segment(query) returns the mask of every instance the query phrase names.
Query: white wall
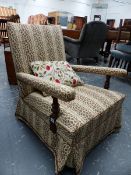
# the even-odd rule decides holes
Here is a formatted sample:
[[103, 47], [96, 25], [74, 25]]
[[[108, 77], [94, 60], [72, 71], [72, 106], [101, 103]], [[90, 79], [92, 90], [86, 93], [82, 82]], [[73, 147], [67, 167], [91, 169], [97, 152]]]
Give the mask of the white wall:
[[[108, 9], [104, 9], [96, 8], [91, 7], [91, 12], [90, 19], [91, 21], [94, 20], [94, 15], [101, 15], [101, 20], [105, 22], [106, 22], [107, 10]], [[92, 0], [92, 2], [91, 0], [92, 4], [95, 3], [99, 4], [97, 3], [103, 3], [101, 4], [105, 3], [103, 4], [107, 3], [108, 0]]]
[[107, 11], [106, 9], [92, 9], [91, 12], [92, 12], [91, 15], [91, 19], [93, 19], [93, 16], [96, 15], [100, 15], [102, 16], [102, 20], [105, 21], [108, 19], [116, 19], [116, 21], [115, 26], [118, 27], [119, 25], [120, 19], [124, 19], [129, 18], [131, 19], [131, 0], [92, 0], [92, 3], [99, 3], [97, 2], [104, 3], [108, 3], [108, 7]]
[[[120, 0], [124, 2], [125, 3], [121, 3], [115, 2], [112, 0], [110, 0], [109, 3], [109, 7], [107, 11], [107, 19], [116, 19], [116, 24], [115, 22], [116, 27], [119, 26], [120, 19], [127, 19], [125, 18], [129, 19], [127, 18], [131, 19], [131, 4], [131, 0]], [[129, 2], [130, 4], [129, 4], [125, 2]]]
[[12, 6], [12, 7], [17, 9], [17, 13], [20, 15], [22, 24], [27, 22], [28, 16], [33, 15], [40, 13], [42, 13], [46, 15], [48, 15], [48, 12], [54, 11], [58, 11], [58, 10], [62, 11], [66, 11], [72, 13], [77, 16], [88, 16], [88, 20], [90, 18], [89, 16], [91, 12], [91, 5], [88, 6], [89, 3], [90, 5], [91, 0], [0, 0], [0, 6], [4, 6], [7, 7]]
[[[102, 20], [105, 21], [107, 20], [105, 19], [116, 19], [116, 26], [120, 25], [119, 24], [120, 19], [131, 18], [131, 0], [117, 0], [118, 1], [123, 1], [123, 3], [114, 2], [114, 0], [0, 0], [0, 6], [7, 6], [7, 7], [11, 6], [17, 9], [17, 13], [19, 14], [21, 18], [21, 22], [26, 23], [28, 18], [28, 16], [33, 15], [40, 13], [42, 13], [46, 15], [51, 11], [58, 11], [58, 10], [62, 11], [66, 11], [72, 13], [77, 16], [88, 16], [88, 21], [91, 20], [93, 20], [93, 16], [99, 14], [97, 15], [102, 15]], [[107, 10], [95, 9], [92, 10], [91, 5], [93, 3], [97, 3], [99, 2], [104, 3], [108, 3], [109, 8]], [[125, 3], [128, 1], [130, 4]]]

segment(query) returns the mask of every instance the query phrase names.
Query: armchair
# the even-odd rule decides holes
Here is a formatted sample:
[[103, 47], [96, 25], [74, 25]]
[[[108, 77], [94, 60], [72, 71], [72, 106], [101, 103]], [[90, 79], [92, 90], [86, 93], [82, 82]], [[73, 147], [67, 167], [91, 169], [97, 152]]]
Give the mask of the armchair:
[[[106, 136], [115, 131], [121, 127], [121, 120], [122, 104], [125, 96], [122, 94], [97, 87], [89, 85], [78, 86], [74, 88], [59, 84], [54, 83], [31, 75], [30, 65], [32, 61], [39, 60], [43, 61], [46, 60], [66, 60], [62, 32], [60, 26], [49, 26], [31, 25], [8, 23], [7, 27], [11, 49], [15, 67], [20, 93], [16, 111], [17, 118], [25, 122], [38, 136], [48, 147], [53, 152], [55, 159], [55, 173], [59, 174], [65, 165], [76, 169], [76, 175], [80, 174], [85, 156], [88, 152]], [[117, 76], [126, 76], [126, 71], [121, 69], [105, 68], [95, 68], [80, 66], [76, 66], [72, 65], [73, 69], [77, 71], [81, 71], [97, 73], [110, 76], [114, 75]], [[49, 96], [45, 97], [42, 95], [41, 91], [46, 92]]]
[[65, 36], [64, 37], [65, 49], [66, 53], [72, 57], [77, 59], [77, 63], [80, 64], [80, 60], [83, 59], [85, 59], [94, 58], [97, 62], [100, 50], [105, 40], [107, 31], [107, 27], [106, 24], [100, 21], [94, 21], [87, 24], [85, 24], [80, 34], [80, 35], [79, 39], [73, 39], [69, 37]]

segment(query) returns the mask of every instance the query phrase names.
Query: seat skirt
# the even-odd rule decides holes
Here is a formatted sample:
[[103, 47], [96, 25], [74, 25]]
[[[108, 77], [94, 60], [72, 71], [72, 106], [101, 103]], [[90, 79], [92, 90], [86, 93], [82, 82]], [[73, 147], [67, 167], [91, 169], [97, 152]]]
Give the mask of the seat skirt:
[[55, 157], [55, 172], [57, 173], [61, 171], [65, 165], [76, 169], [77, 174], [81, 174], [80, 173], [86, 153], [88, 152], [106, 136], [121, 126], [121, 121], [122, 103], [124, 99], [124, 95], [116, 92], [106, 90], [95, 86], [86, 85], [84, 86], [79, 86], [75, 88], [76, 92], [76, 97], [74, 101], [66, 102], [59, 100], [60, 106], [60, 114], [57, 120], [57, 133], [53, 134], [50, 130], [49, 123], [49, 116], [51, 115], [51, 111], [52, 97], [43, 97], [40, 92], [33, 92], [23, 99], [20, 98], [17, 107], [16, 114], [18, 118], [22, 120], [28, 124], [48, 147], [53, 153]]

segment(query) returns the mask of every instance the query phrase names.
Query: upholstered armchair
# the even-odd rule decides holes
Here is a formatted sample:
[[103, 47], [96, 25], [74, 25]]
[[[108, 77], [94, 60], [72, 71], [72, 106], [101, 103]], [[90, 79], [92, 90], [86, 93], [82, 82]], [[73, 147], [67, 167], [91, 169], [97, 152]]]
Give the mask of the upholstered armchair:
[[[31, 128], [53, 153], [55, 158], [55, 173], [59, 174], [65, 165], [76, 169], [76, 175], [80, 174], [85, 156], [90, 150], [104, 138], [121, 127], [121, 120], [122, 104], [125, 96], [120, 93], [85, 84], [77, 87], [71, 87], [33, 76], [30, 67], [31, 61], [42, 60], [66, 60], [65, 55], [64, 45], [62, 31], [60, 26], [54, 26], [29, 25], [8, 23], [8, 32], [12, 55], [13, 57], [20, 93], [16, 111], [17, 118], [25, 122]], [[127, 72], [121, 69], [84, 66], [72, 65], [72, 68], [77, 72], [90, 72], [110, 76], [126, 76]], [[45, 92], [48, 96], [44, 97], [41, 92]]]
[[65, 36], [64, 37], [65, 49], [66, 53], [72, 57], [77, 59], [77, 62], [79, 65], [81, 60], [85, 60], [91, 58], [95, 59], [97, 62], [98, 60], [100, 49], [102, 46], [105, 40], [107, 31], [107, 27], [106, 24], [100, 21], [92, 21], [94, 22], [90, 22], [86, 24], [85, 24], [80, 34], [80, 35], [79, 39], [73, 39], [69, 37]]

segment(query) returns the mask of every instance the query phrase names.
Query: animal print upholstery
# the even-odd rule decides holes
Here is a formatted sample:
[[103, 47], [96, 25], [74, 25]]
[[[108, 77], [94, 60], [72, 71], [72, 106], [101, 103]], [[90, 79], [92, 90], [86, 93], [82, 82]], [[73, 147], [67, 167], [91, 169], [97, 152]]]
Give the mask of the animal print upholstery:
[[[17, 118], [25, 122], [39, 137], [48, 147], [53, 153], [55, 157], [55, 173], [59, 173], [65, 165], [76, 169], [76, 174], [79, 175], [81, 171], [85, 156], [92, 148], [108, 135], [113, 132], [121, 126], [121, 122], [122, 104], [124, 99], [124, 95], [116, 92], [106, 90], [98, 87], [87, 85], [79, 86], [74, 88], [56, 84], [41, 79], [30, 74], [32, 73], [30, 67], [31, 61], [58, 60], [65, 60], [65, 53], [62, 32], [60, 26], [46, 26], [17, 24], [9, 23], [8, 26], [8, 32], [10, 44], [18, 80], [20, 92], [20, 97], [17, 106], [16, 112]], [[57, 132], [55, 135], [50, 129], [50, 124], [49, 119], [52, 112], [51, 110], [52, 98], [52, 96], [57, 97], [60, 105], [60, 111], [58, 119], [56, 120]], [[44, 91], [51, 96], [45, 97], [44, 98], [40, 91]], [[83, 71], [84, 67], [79, 71]], [[124, 73], [120, 74], [124, 76]]]
[[76, 94], [73, 88], [71, 88], [71, 87], [60, 84], [58, 84], [54, 82], [47, 80], [37, 77], [36, 77], [33, 75], [28, 74], [24, 73], [17, 73], [16, 75], [18, 80], [19, 80], [24, 83], [28, 85], [30, 85], [36, 89], [37, 89], [42, 92], [45, 92], [47, 94], [60, 99], [64, 101], [68, 101], [76, 99], [75, 98], [75, 94]]
[[[27, 73], [32, 74], [32, 72], [30, 68], [31, 62], [36, 61], [57, 60], [61, 61], [66, 60], [66, 56], [65, 55], [63, 37], [62, 33], [61, 28], [60, 26], [56, 26], [52, 27], [53, 26], [31, 25], [22, 24], [15, 25], [12, 23], [8, 23], [7, 27], [12, 54], [14, 61], [16, 74], [18, 72], [23, 72]], [[21, 93], [24, 97], [25, 96], [33, 92], [33, 89], [26, 85], [21, 83], [20, 85], [21, 87]]]
[[19, 100], [16, 113], [19, 119], [23, 120], [35, 131], [42, 141], [46, 143], [55, 156], [55, 163], [56, 161], [55, 172], [57, 173], [61, 171], [65, 165], [76, 169], [77, 174], [80, 174], [81, 169], [83, 164], [86, 153], [90, 151], [94, 146], [106, 136], [121, 127], [121, 112], [122, 103], [124, 99], [124, 95], [115, 92], [92, 86], [87, 85], [83, 86], [79, 86], [75, 88], [76, 94], [75, 100], [68, 102], [66, 102], [59, 100], [60, 106], [60, 115], [56, 122], [57, 128], [57, 134], [53, 134], [50, 130], [49, 125], [49, 118], [51, 111], [52, 97], [43, 97], [42, 93], [34, 92], [32, 93], [25, 98]]
[[127, 76], [127, 71], [123, 69], [117, 68], [102, 67], [92, 66], [75, 65], [72, 65], [72, 68], [77, 72], [93, 73], [104, 75], [114, 76], [119, 77], [123, 77]]

